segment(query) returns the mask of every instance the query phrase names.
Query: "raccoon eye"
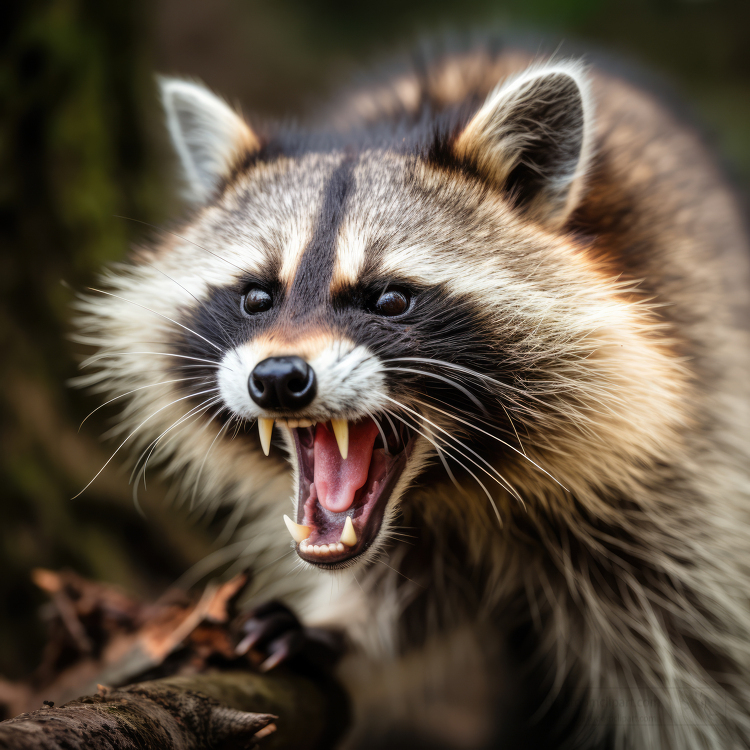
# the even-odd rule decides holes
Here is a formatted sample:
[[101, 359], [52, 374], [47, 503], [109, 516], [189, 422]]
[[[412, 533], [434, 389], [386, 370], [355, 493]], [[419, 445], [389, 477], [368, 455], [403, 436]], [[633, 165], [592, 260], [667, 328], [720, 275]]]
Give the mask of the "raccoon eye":
[[244, 296], [243, 305], [245, 312], [251, 315], [267, 311], [272, 307], [273, 301], [269, 292], [258, 286], [254, 286], [249, 289]]
[[383, 293], [377, 300], [373, 306], [373, 311], [380, 315], [387, 317], [396, 317], [405, 313], [409, 307], [409, 296], [407, 292], [400, 290], [390, 290]]

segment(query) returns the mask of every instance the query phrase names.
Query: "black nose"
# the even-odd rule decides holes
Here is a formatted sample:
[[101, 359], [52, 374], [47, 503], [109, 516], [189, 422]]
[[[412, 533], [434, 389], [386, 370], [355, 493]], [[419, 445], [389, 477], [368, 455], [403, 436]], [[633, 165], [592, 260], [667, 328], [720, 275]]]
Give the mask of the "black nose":
[[267, 409], [279, 409], [298, 410], [310, 404], [316, 395], [317, 385], [314, 370], [302, 359], [295, 356], [289, 357], [270, 357], [260, 362], [254, 369], [249, 377], [248, 386], [251, 398], [260, 406]]

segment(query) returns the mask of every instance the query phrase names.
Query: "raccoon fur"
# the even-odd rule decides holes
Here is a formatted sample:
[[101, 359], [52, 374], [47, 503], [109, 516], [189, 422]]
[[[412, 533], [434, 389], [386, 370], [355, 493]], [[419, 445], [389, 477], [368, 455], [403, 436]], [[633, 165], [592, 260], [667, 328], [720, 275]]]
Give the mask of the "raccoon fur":
[[351, 646], [338, 671], [353, 697], [354, 723], [345, 747], [741, 749], [750, 746], [750, 462], [748, 454], [748, 238], [737, 202], [700, 138], [647, 92], [577, 61], [534, 57], [522, 52], [476, 50], [437, 57], [423, 67], [343, 94], [326, 112], [325, 127], [305, 129], [248, 121], [198, 82], [160, 80], [167, 124], [182, 167], [189, 209], [186, 216], [104, 274], [101, 288], [80, 299], [79, 339], [97, 350], [80, 382], [124, 404], [118, 426], [121, 452], [134, 447], [136, 483], [148, 459], [161, 462], [186, 502], [212, 510], [228, 504], [234, 537], [207, 563], [254, 567], [257, 599], [283, 598], [310, 624], [344, 628]]

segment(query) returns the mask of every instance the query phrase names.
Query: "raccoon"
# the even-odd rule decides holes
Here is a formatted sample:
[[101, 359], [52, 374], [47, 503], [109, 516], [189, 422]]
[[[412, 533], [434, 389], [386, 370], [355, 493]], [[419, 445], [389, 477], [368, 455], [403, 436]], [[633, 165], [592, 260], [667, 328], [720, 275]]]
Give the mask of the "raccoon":
[[748, 449], [748, 238], [738, 203], [700, 138], [643, 89], [578, 61], [480, 49], [447, 55], [342, 94], [309, 129], [247, 120], [198, 82], [160, 79], [166, 121], [183, 173], [188, 213], [103, 275], [101, 288], [80, 298], [79, 340], [97, 349], [80, 383], [125, 404], [118, 422], [123, 447], [136, 447], [136, 482], [149, 458], [162, 463], [186, 501], [212, 510], [228, 504], [235, 537], [213, 559], [256, 569], [257, 598], [285, 600], [310, 625], [344, 628], [350, 649], [337, 670], [353, 697], [354, 723], [345, 747], [741, 748], [750, 746], [750, 491]]

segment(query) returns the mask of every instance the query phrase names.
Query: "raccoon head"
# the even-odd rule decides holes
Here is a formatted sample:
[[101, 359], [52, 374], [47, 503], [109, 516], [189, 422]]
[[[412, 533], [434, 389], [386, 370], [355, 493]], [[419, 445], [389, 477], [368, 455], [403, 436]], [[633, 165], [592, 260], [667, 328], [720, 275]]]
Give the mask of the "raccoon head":
[[[106, 366], [88, 381], [131, 399], [125, 415], [173, 461], [173, 470], [214, 491], [240, 498], [259, 493], [281, 513], [274, 436], [284, 441], [296, 485], [292, 518], [285, 519], [299, 557], [313, 565], [332, 570], [372, 559], [388, 535], [401, 503], [420, 503], [424, 516], [440, 512], [435, 504], [446, 502], [460, 524], [472, 517], [485, 529], [494, 513], [501, 522], [525, 503], [546, 503], [573, 488], [579, 500], [611, 483], [627, 481], [636, 462], [658, 458], [674, 392], [660, 385], [670, 360], [648, 333], [656, 326], [648, 311], [586, 255], [586, 241], [566, 233], [566, 223], [582, 197], [591, 149], [592, 114], [585, 74], [577, 64], [534, 66], [501, 83], [474, 111], [459, 107], [394, 123], [382, 130], [328, 138], [253, 129], [223, 101], [198, 84], [170, 79], [161, 82], [167, 119], [194, 209], [184, 226], [110, 275], [108, 297], [84, 302], [87, 341], [101, 347]], [[449, 502], [413, 486], [420, 476], [423, 485], [458, 484]], [[258, 425], [245, 441], [232, 440], [233, 431]], [[445, 472], [425, 474], [426, 464], [438, 461]], [[162, 438], [182, 425], [168, 449]]]

